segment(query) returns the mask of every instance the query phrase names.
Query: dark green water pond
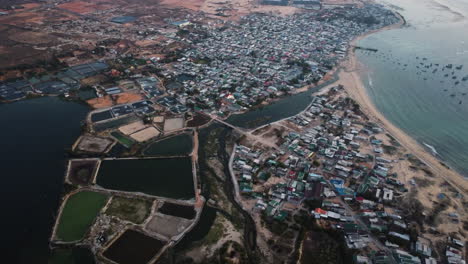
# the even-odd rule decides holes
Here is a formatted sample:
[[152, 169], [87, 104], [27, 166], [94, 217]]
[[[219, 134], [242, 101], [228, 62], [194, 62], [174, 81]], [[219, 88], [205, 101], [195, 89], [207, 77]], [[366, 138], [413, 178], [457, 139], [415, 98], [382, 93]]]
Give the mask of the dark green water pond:
[[103, 161], [99, 170], [97, 178], [97, 184], [108, 189], [132, 192], [140, 192], [152, 195], [178, 199], [189, 199], [194, 198], [194, 188], [191, 158], [186, 156], [185, 158], [157, 159], [130, 159], [108, 160]]
[[189, 154], [192, 150], [193, 146], [192, 141], [192, 137], [187, 134], [179, 134], [181, 135], [174, 136], [154, 143], [150, 145], [145, 149], [144, 154], [150, 156], [166, 156], [185, 155]]

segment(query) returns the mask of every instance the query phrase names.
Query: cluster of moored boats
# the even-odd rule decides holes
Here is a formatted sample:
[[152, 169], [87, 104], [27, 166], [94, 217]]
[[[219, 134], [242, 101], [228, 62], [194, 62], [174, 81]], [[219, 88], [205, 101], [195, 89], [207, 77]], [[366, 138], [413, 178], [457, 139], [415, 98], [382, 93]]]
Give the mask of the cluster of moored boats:
[[[419, 76], [425, 81], [437, 81], [447, 87], [447, 84], [457, 89], [448, 96], [455, 97], [458, 95], [464, 96], [468, 93], [460, 90], [463, 88], [468, 88], [468, 75], [463, 76], [461, 73], [464, 65], [460, 65], [448, 64], [444, 65], [438, 63], [430, 62], [428, 58], [416, 56], [412, 63], [416, 72], [415, 74]], [[392, 52], [378, 52], [362, 51], [365, 53], [370, 55], [371, 54], [387, 62], [400, 66], [402, 70], [410, 69], [410, 63], [405, 63], [400, 59], [393, 56]], [[444, 88], [443, 91], [448, 92], [449, 88]], [[462, 104], [461, 100], [457, 103]], [[414, 65], [414, 61], [416, 61], [416, 65]], [[437, 74], [437, 77], [433, 76]]]

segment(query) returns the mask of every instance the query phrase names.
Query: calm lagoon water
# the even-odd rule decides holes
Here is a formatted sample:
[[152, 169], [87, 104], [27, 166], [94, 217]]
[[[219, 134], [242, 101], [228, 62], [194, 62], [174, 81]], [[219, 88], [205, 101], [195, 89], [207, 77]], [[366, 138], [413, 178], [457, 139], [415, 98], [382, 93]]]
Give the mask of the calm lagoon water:
[[1, 221], [4, 227], [2, 240], [4, 256], [1, 258], [11, 263], [46, 263], [48, 255], [48, 239], [50, 235], [63, 185], [65, 162], [65, 151], [80, 134], [80, 121], [85, 119], [88, 108], [82, 105], [63, 101], [55, 97], [45, 97], [6, 104], [0, 104], [0, 121], [2, 125], [0, 132], [0, 157], [2, 170], [3, 186], [0, 196], [2, 201], [3, 211]]

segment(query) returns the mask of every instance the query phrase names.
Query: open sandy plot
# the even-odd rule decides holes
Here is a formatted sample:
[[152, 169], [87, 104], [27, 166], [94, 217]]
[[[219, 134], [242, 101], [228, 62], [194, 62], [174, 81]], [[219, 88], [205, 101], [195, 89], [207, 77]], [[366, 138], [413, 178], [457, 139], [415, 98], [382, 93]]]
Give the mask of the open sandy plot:
[[160, 123], [164, 122], [164, 116], [156, 116], [153, 118], [153, 122], [156, 123]]
[[[195, 263], [200, 263], [207, 256], [211, 256], [224, 245], [228, 243], [236, 242], [240, 244], [242, 243], [242, 235], [227, 218], [222, 215], [218, 213], [216, 217], [212, 228], [203, 241], [203, 244], [199, 247], [195, 247], [188, 251], [187, 255], [194, 259]], [[243, 263], [241, 262], [231, 262], [234, 263]], [[273, 263], [272, 261], [267, 263]]]
[[116, 105], [117, 104], [123, 104], [135, 102], [139, 101], [144, 99], [142, 95], [141, 94], [127, 93], [122, 93], [115, 96]]
[[119, 127], [119, 131], [126, 135], [129, 135], [141, 130], [145, 129], [147, 126], [142, 122], [144, 121], [137, 121], [132, 123]]
[[322, 4], [337, 5], [348, 5], [352, 4], [357, 5], [362, 5], [362, 2], [357, 0], [323, 0], [322, 3]]
[[25, 3], [27, 4], [23, 4], [21, 5], [25, 8], [23, 10], [31, 9], [36, 8], [40, 6], [40, 4], [36, 3]]
[[60, 21], [73, 19], [77, 19], [77, 17], [73, 15], [59, 10], [51, 9], [46, 11], [33, 11], [35, 10], [27, 11], [22, 11], [21, 13], [17, 13], [7, 16], [1, 17], [0, 22], [6, 24], [19, 26], [23, 26], [31, 23], [40, 25], [44, 24], [48, 22]]
[[116, 95], [112, 96], [112, 97], [108, 95], [101, 97], [91, 99], [86, 101], [89, 105], [95, 109], [105, 108], [110, 107], [114, 105], [121, 104], [125, 104], [140, 101], [144, 99], [142, 95], [133, 93], [123, 93]]
[[[284, 16], [293, 14], [301, 10], [292, 6], [288, 6], [266, 5], [259, 4], [260, 1], [244, 0], [218, 1], [210, 0], [206, 0], [203, 4], [199, 9], [204, 12], [213, 15], [219, 12], [220, 9], [225, 9], [221, 12], [225, 15], [224, 17], [216, 16], [216, 18], [231, 20], [237, 20], [241, 17], [253, 13], [271, 13]], [[193, 6], [195, 7], [198, 5], [194, 2]]]
[[[105, 10], [110, 8], [114, 5], [112, 5], [108, 3], [93, 3], [82, 1], [70, 1], [72, 2], [64, 3], [57, 6], [61, 8], [74, 12], [82, 14], [88, 14], [94, 12], [98, 10]], [[94, 2], [98, 2], [100, 1], [96, 1]]]
[[164, 124], [164, 132], [171, 131], [183, 128], [184, 126], [184, 118], [171, 118], [166, 120]]
[[146, 227], [149, 230], [155, 232], [164, 236], [170, 238], [179, 234], [183, 232], [190, 225], [192, 221], [182, 218], [161, 214], [157, 214], [149, 221]]
[[173, 7], [181, 7], [193, 10], [200, 10], [200, 9], [203, 5], [205, 1], [206, 0], [164, 0], [160, 3]]
[[130, 137], [139, 142], [143, 142], [155, 137], [159, 136], [160, 132], [154, 127], [149, 127], [147, 128], [142, 130], [138, 132], [131, 134]]
[[87, 86], [91, 86], [102, 83], [108, 80], [108, 79], [106, 76], [102, 74], [98, 74], [81, 80], [81, 84]]
[[93, 136], [89, 135], [84, 135], [79, 138], [76, 147], [77, 150], [81, 151], [97, 153], [101, 153], [105, 152], [108, 148], [114, 141], [108, 138], [98, 137]]
[[105, 97], [100, 97], [91, 99], [86, 101], [92, 108], [97, 109], [111, 107], [113, 104], [113, 102], [110, 96], [103, 96]]
[[19, 32], [15, 34], [9, 35], [9, 39], [17, 42], [35, 45], [36, 44], [44, 44], [49, 43], [55, 39], [55, 37], [44, 33], [39, 32], [27, 31], [22, 31], [24, 32]]

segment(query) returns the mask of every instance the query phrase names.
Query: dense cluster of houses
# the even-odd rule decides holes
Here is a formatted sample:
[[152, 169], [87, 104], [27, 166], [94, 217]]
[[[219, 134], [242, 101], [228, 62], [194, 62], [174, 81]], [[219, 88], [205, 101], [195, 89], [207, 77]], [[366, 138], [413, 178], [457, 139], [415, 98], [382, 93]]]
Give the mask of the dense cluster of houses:
[[283, 17], [261, 14], [255, 14], [244, 17], [239, 24], [226, 23], [222, 28], [217, 25], [204, 25], [194, 24], [192, 28], [182, 29], [178, 35], [179, 41], [191, 43], [191, 48], [184, 52], [178, 61], [168, 65], [162, 73], [168, 78], [176, 80], [180, 76], [192, 76], [181, 81], [179, 86], [169, 89], [179, 100], [201, 109], [206, 109], [218, 114], [243, 110], [266, 100], [318, 81], [335, 66], [338, 61], [345, 56], [351, 39], [367, 31], [395, 23], [399, 20], [394, 14], [376, 5], [367, 5], [363, 8], [348, 7], [297, 14], [291, 17]]
[[0, 82], [0, 99], [11, 101], [24, 98], [28, 93], [47, 94], [62, 94], [74, 89], [78, 89], [80, 86], [80, 81], [85, 78], [96, 74], [104, 70], [108, 69], [108, 64], [98, 61], [90, 63], [72, 66], [53, 74], [45, 74], [36, 76], [26, 79], [22, 78], [5, 82]]
[[[437, 263], [432, 253], [431, 242], [411, 234], [411, 228], [405, 218], [401, 215], [394, 199], [407, 191], [403, 184], [398, 181], [396, 173], [390, 173], [392, 165], [399, 161], [385, 158], [382, 152], [383, 142], [374, 136], [383, 132], [381, 128], [365, 119], [351, 101], [341, 97], [333, 101], [329, 96], [317, 96], [306, 111], [287, 120], [299, 127], [300, 132], [285, 131], [281, 134], [283, 141], [279, 150], [263, 150], [240, 145], [236, 146], [233, 168], [239, 184], [239, 190], [246, 196], [257, 200], [252, 211], [279, 220], [284, 219], [290, 211], [291, 204], [297, 205], [298, 210], [305, 201], [318, 201], [316, 208], [310, 211], [310, 217], [335, 229], [343, 231], [345, 241], [348, 248], [358, 250], [367, 248], [371, 243], [380, 243], [385, 250], [380, 254], [369, 256], [362, 254], [356, 259], [356, 263], [388, 263], [389, 257], [400, 263]], [[456, 244], [456, 239], [450, 237], [447, 249], [447, 258], [450, 263], [463, 263], [463, 243]], [[282, 180], [257, 193], [255, 187], [264, 185], [272, 176]], [[343, 87], [334, 87], [331, 93], [339, 91]]]

